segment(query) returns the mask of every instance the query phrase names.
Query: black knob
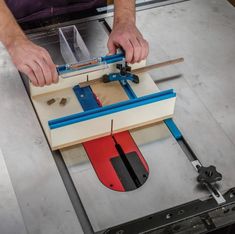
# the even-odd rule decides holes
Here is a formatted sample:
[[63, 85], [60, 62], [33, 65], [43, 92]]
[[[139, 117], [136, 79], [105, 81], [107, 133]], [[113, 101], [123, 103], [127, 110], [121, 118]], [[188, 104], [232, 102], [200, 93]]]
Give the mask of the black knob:
[[131, 72], [131, 67], [129, 66], [128, 65], [126, 61], [125, 65], [125, 69], [127, 72]]
[[121, 70], [123, 66], [122, 64], [117, 64], [116, 67], [118, 70]]
[[133, 74], [133, 82], [137, 84], [139, 83], [139, 77], [138, 76]]
[[218, 181], [222, 180], [222, 174], [217, 171], [215, 166], [210, 166], [208, 167], [200, 167], [198, 170], [199, 176], [198, 174], [197, 180], [199, 183], [204, 184], [210, 183], [214, 183]]

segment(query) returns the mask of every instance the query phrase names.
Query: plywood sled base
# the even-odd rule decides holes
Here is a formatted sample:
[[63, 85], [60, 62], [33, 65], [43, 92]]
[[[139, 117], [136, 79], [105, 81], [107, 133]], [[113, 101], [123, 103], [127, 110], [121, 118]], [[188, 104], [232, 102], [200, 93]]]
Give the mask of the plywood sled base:
[[[31, 97], [36, 110], [51, 147], [54, 150], [59, 149], [77, 144], [90, 140], [104, 136], [109, 135], [111, 131], [111, 122], [113, 119], [113, 132], [115, 133], [140, 127], [157, 122], [161, 121], [172, 116], [174, 112], [175, 101], [175, 97], [169, 99], [163, 100], [146, 105], [111, 114], [81, 122], [53, 129], [49, 129], [48, 121], [73, 114], [83, 112], [83, 110], [72, 88], [87, 77], [84, 73], [65, 79], [60, 77], [60, 81], [58, 84], [42, 88], [31, 86]], [[97, 84], [91, 85], [92, 90], [100, 99], [103, 105], [106, 106], [111, 104], [128, 100], [128, 96], [127, 96], [118, 82], [111, 84]], [[159, 92], [158, 88], [151, 78], [147, 73], [140, 74], [140, 84], [129, 83], [138, 98], [150, 94]], [[105, 70], [87, 73], [89, 76], [95, 78], [100, 77], [108, 71]], [[58, 105], [61, 98], [67, 98], [67, 104], [64, 106]], [[48, 105], [47, 101], [53, 98], [57, 101], [53, 105]], [[134, 66], [136, 68], [144, 66], [145, 62]], [[111, 65], [110, 69], [114, 69]]]

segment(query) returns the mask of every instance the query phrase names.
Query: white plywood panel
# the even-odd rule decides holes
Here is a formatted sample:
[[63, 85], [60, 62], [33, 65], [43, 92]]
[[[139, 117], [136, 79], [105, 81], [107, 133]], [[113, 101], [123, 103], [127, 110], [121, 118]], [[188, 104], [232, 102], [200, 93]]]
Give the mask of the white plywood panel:
[[51, 130], [51, 139], [52, 149], [56, 149], [61, 148], [75, 144], [81, 143], [85, 141], [90, 140], [111, 134], [111, 122], [113, 119], [113, 131], [114, 133], [123, 131], [139, 127], [148, 124], [160, 121], [173, 115], [174, 111], [175, 102], [175, 98], [172, 98], [161, 101], [130, 109], [96, 118], [62, 127]]
[[132, 83], [134, 82], [129, 82], [130, 85], [137, 97], [139, 97], [154, 93], [158, 92], [160, 91], [156, 84], [154, 82], [150, 75], [148, 73], [144, 73], [140, 75], [139, 74], [140, 83], [138, 84]]
[[[74, 93], [72, 88], [68, 88], [66, 89], [65, 89], [53, 92], [47, 93], [43, 95], [39, 95], [32, 98], [33, 103], [39, 118], [49, 142], [50, 144], [50, 130], [48, 125], [48, 121], [53, 119], [62, 117], [80, 112], [84, 111], [83, 110]], [[67, 99], [67, 103], [63, 106], [59, 104], [61, 98], [65, 98]], [[56, 102], [50, 105], [47, 104], [48, 99], [49, 100], [53, 98]]]

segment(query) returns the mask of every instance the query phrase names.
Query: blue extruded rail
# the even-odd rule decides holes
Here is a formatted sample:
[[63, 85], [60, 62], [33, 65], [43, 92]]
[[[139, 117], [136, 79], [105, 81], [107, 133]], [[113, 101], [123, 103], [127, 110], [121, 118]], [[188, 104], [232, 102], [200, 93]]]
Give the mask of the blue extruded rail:
[[[183, 138], [182, 134], [176, 125], [172, 118], [168, 118], [170, 119], [165, 119], [164, 122], [176, 140], [179, 140]], [[137, 98], [137, 97], [128, 82], [125, 83], [127, 84], [123, 84], [121, 81], [120, 83], [122, 86], [127, 95], [128, 95], [129, 99], [133, 99]]]
[[[72, 71], [77, 71], [89, 68], [95, 67], [99, 65], [100, 65], [100, 63], [96, 63], [98, 64], [89, 65], [75, 69], [71, 69], [69, 64], [61, 65], [58, 66], [57, 69], [58, 74], [60, 75], [68, 73]], [[119, 62], [123, 60], [125, 56], [123, 53], [118, 53], [120, 54], [116, 54], [107, 56], [103, 56], [97, 59], [101, 62], [103, 62], [107, 64]]]
[[164, 120], [164, 122], [172, 134], [176, 140], [179, 140], [183, 137], [182, 134], [176, 125], [172, 118], [171, 118]]
[[171, 89], [160, 92], [129, 100], [103, 107], [98, 108], [75, 114], [56, 119], [48, 121], [49, 127], [50, 129], [54, 129], [66, 126], [72, 124], [76, 123], [81, 122], [99, 117], [115, 113], [129, 109], [135, 108], [139, 106], [143, 106], [144, 105], [149, 104], [163, 100], [169, 99], [175, 97], [176, 97], [176, 93]]
[[101, 57], [101, 61], [104, 62], [106, 62], [108, 64], [118, 62], [123, 60], [125, 56], [123, 53], [118, 53], [120, 54], [117, 54], [106, 56]]

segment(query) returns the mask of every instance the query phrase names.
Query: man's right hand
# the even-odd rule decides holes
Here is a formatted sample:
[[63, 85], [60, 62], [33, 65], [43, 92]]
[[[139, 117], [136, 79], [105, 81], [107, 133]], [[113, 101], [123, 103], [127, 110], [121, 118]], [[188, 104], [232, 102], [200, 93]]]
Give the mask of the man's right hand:
[[41, 86], [48, 85], [58, 82], [58, 76], [55, 65], [52, 60], [48, 52], [43, 48], [36, 45], [32, 42], [26, 38], [15, 39], [12, 44], [8, 45], [8, 50], [13, 62], [16, 66], [18, 70], [28, 76], [33, 85], [43, 87]]
[[16, 66], [18, 70], [27, 75], [33, 84], [33, 85], [38, 86], [50, 85], [50, 84], [58, 82], [58, 76], [56, 71], [56, 67], [51, 58], [49, 54], [45, 49], [38, 46], [28, 40], [26, 36], [17, 23], [12, 14], [8, 8], [4, 0], [0, 0], [0, 40], [7, 49], [11, 57], [13, 62]]

